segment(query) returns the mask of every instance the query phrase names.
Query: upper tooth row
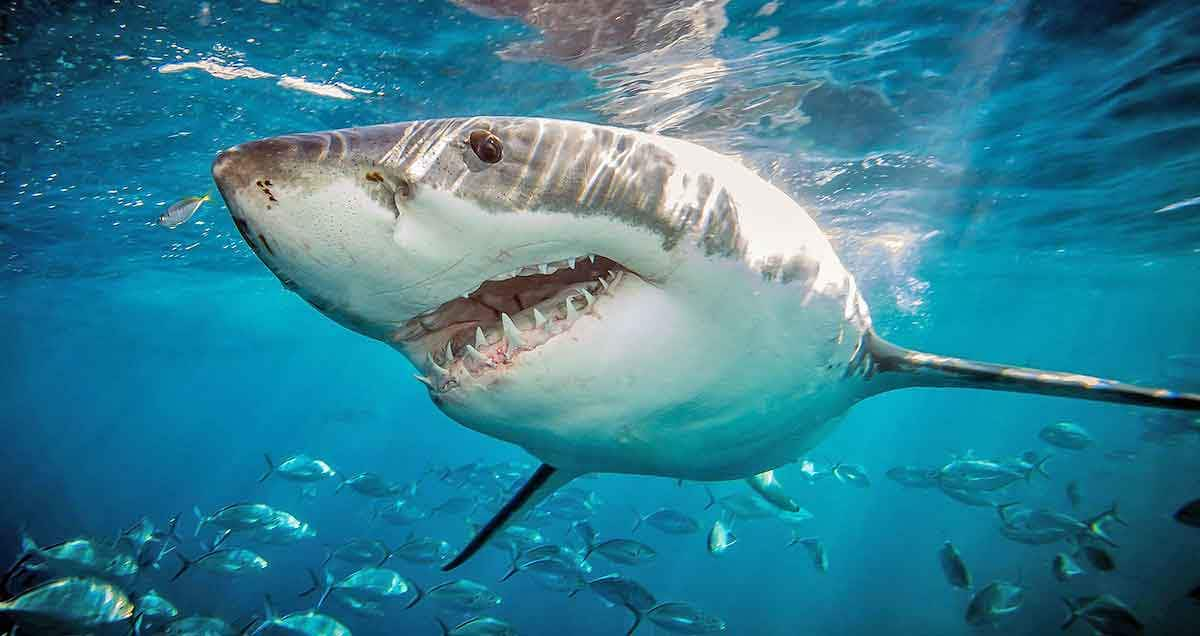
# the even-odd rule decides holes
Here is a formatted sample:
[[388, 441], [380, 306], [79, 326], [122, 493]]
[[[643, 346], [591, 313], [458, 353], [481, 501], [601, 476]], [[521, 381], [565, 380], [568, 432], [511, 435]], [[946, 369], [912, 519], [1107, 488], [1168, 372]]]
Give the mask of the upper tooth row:
[[[546, 275], [551, 274], [561, 269], [575, 269], [578, 259], [574, 257], [566, 259], [554, 261], [537, 265], [523, 267], [499, 274], [490, 278], [491, 281], [500, 281], [519, 276], [540, 275]], [[591, 263], [595, 263], [595, 255], [588, 255], [587, 257]]]

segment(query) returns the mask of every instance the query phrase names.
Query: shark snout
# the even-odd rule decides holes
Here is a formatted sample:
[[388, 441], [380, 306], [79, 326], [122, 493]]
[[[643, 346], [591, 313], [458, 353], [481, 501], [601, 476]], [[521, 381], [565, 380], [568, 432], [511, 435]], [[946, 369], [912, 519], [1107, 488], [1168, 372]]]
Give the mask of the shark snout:
[[212, 174], [223, 194], [234, 194], [244, 189], [252, 188], [259, 191], [269, 199], [268, 191], [273, 183], [304, 176], [328, 160], [346, 159], [347, 146], [338, 136], [328, 133], [276, 136], [275, 137], [246, 143], [226, 149], [218, 154], [212, 166]]
[[284, 192], [294, 195], [347, 155], [345, 140], [331, 133], [288, 135], [244, 143], [221, 151], [212, 163], [212, 175], [238, 229], [249, 246], [264, 260], [276, 255], [272, 240], [282, 231], [286, 232], [288, 209]]

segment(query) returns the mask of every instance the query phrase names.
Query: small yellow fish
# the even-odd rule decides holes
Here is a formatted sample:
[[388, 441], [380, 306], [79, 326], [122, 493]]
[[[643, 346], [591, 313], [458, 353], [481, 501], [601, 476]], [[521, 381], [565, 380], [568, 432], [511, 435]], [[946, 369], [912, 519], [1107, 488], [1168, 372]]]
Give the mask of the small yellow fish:
[[166, 212], [159, 217], [158, 222], [161, 226], [172, 229], [188, 221], [200, 207], [203, 203], [210, 200], [210, 194], [207, 193], [200, 197], [188, 197], [181, 200], [172, 205]]

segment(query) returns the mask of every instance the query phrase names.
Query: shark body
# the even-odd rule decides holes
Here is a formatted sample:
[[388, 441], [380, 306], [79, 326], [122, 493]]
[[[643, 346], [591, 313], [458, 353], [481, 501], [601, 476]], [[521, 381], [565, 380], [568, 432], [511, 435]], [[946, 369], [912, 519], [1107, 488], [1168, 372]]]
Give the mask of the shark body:
[[1180, 409], [1200, 410], [1200, 396], [1072, 374], [976, 362], [903, 349], [874, 335], [868, 306], [824, 235], [802, 206], [735, 160], [678, 139], [580, 122], [514, 117], [476, 117], [412, 122], [277, 137], [243, 144], [220, 153], [213, 166], [214, 178], [245, 241], [284, 284], [339, 324], [391, 345], [414, 363], [435, 404], [452, 419], [474, 430], [522, 446], [545, 464], [446, 569], [462, 563], [510, 518], [579, 474], [605, 472], [661, 475], [693, 480], [743, 479], [786, 464], [820, 442], [853, 404], [881, 392], [912, 386], [955, 386], [1025, 392]]

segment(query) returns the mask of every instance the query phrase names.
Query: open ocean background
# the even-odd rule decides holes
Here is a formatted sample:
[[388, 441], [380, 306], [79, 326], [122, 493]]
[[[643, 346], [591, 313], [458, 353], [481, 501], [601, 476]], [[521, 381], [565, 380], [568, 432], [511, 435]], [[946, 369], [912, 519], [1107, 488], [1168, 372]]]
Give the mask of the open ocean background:
[[[360, 535], [399, 545], [412, 529], [461, 547], [470, 536], [462, 515], [433, 517], [406, 529], [373, 520], [369, 500], [324, 482], [316, 499], [301, 499], [297, 485], [273, 478], [260, 484], [264, 455], [317, 454], [345, 474], [371, 470], [401, 483], [423, 478], [416, 500], [432, 508], [457, 492], [426, 470], [471, 462], [534, 461], [518, 449], [459, 427], [436, 410], [401, 355], [335, 325], [286, 291], [244, 244], [218, 198], [174, 231], [157, 226], [157, 216], [182, 196], [216, 193], [208, 169], [218, 150], [251, 139], [285, 133], [445, 116], [503, 114], [572, 118], [656, 130], [736, 154], [809, 208], [858, 278], [884, 338], [918, 349], [1200, 390], [1200, 6], [1192, 2], [822, 2], [587, 0], [556, 25], [532, 20], [538, 0], [481, 11], [474, 3], [365, 1], [200, 2], [0, 1], [0, 488], [0, 563], [16, 559], [22, 527], [42, 545], [84, 535], [109, 538], [145, 514], [161, 526], [178, 511], [190, 541], [193, 504], [207, 512], [236, 501], [269, 502], [312, 524], [319, 535], [292, 546], [262, 548], [268, 570], [232, 580], [194, 571], [172, 584], [173, 557], [136, 585], [156, 588], [184, 610], [244, 622], [270, 593], [281, 610], [306, 609], [307, 568], [320, 566], [324, 547]], [[862, 402], [810, 457], [821, 466], [840, 461], [865, 465], [873, 484], [862, 490], [829, 479], [807, 484], [794, 464], [779, 470], [780, 480], [814, 517], [799, 530], [826, 543], [830, 571], [818, 573], [781, 522], [738, 523], [738, 543], [719, 559], [705, 552], [703, 534], [675, 538], [644, 526], [634, 535], [660, 551], [654, 563], [632, 568], [594, 559], [595, 575], [621, 570], [665, 600], [688, 601], [727, 620], [731, 635], [965, 634], [966, 593], [947, 586], [936, 557], [943, 540], [957, 545], [978, 582], [1022, 577], [1027, 601], [998, 633], [1056, 634], [1065, 614], [1060, 597], [1116, 593], [1155, 634], [1200, 634], [1200, 606], [1185, 597], [1200, 581], [1200, 531], [1170, 519], [1179, 505], [1200, 495], [1200, 432], [1159, 444], [1142, 436], [1160, 414], [1128, 407], [976, 391], [908, 390]], [[1022, 503], [1069, 511], [1064, 485], [1075, 479], [1082, 489], [1081, 518], [1117, 502], [1130, 527], [1115, 527], [1117, 569], [1058, 584], [1049, 570], [1057, 546], [1027, 546], [1002, 538], [996, 513], [887, 480], [885, 470], [903, 464], [940, 465], [970, 449], [985, 458], [1051, 451], [1050, 480], [1037, 477], [1010, 493]], [[456, 576], [482, 581], [504, 597], [493, 613], [526, 634], [622, 635], [631, 619], [586, 590], [574, 598], [540, 588], [528, 575], [497, 582], [509, 563], [502, 551], [487, 549], [452, 576], [395, 559], [388, 565], [427, 588]], [[706, 529], [717, 517], [700, 486], [656, 478], [605, 475], [575, 483], [603, 500], [591, 522], [605, 538], [630, 536], [634, 512], [670, 505], [695, 515]], [[325, 608], [359, 635], [438, 634], [431, 603], [373, 618]], [[1078, 453], [1049, 448], [1036, 433], [1058, 420], [1085, 425], [1098, 444]], [[690, 24], [642, 40], [604, 31], [616, 14]], [[559, 520], [542, 527], [549, 540], [562, 541], [568, 526]], [[711, 485], [718, 496], [750, 491], [734, 482]], [[1135, 452], [1130, 462], [1108, 458], [1109, 451]]]

